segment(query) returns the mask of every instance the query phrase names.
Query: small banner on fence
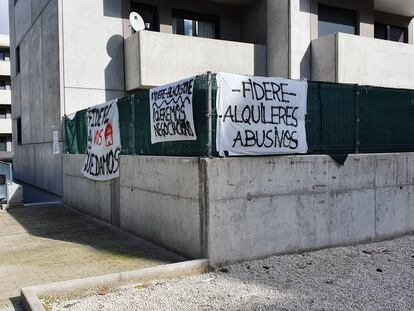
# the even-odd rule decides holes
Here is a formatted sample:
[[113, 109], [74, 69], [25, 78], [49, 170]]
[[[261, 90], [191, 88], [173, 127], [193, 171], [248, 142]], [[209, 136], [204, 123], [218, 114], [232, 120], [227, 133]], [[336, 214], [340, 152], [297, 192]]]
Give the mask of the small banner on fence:
[[305, 119], [307, 103], [307, 82], [277, 78], [257, 77], [237, 75], [225, 73], [218, 73], [217, 78], [218, 89], [217, 102], [217, 133], [216, 137], [217, 151], [222, 155], [250, 155], [306, 153], [308, 149], [306, 138]]
[[91, 179], [101, 181], [107, 181], [119, 177], [119, 157], [121, 150], [121, 144], [119, 124], [119, 114], [116, 99], [107, 103], [95, 106], [88, 109], [87, 113], [88, 129], [88, 136], [87, 149], [83, 172], [84, 176]]
[[187, 79], [170, 84], [151, 89], [150, 94], [151, 144], [172, 141], [197, 140], [195, 131], [193, 115], [193, 94], [195, 77]]

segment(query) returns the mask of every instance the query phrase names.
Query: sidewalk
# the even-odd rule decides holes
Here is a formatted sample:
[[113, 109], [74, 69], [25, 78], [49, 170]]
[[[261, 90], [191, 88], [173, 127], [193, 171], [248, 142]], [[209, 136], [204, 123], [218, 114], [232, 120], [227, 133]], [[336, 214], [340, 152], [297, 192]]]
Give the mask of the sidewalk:
[[6, 212], [0, 212], [0, 309], [12, 307], [11, 299], [18, 301], [20, 295], [19, 288], [53, 282], [124, 271], [180, 261], [185, 259], [133, 236], [102, 223], [62, 205], [42, 206], [13, 209]]

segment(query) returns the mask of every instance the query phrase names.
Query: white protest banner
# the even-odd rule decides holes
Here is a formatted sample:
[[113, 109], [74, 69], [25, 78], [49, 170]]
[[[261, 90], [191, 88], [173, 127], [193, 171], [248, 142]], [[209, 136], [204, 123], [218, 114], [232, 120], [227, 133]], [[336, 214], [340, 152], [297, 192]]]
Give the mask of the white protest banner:
[[171, 141], [196, 140], [197, 138], [194, 127], [193, 110], [193, 92], [195, 77], [187, 79], [170, 84], [151, 89], [150, 94], [151, 142], [152, 144]]
[[308, 149], [306, 138], [305, 121], [307, 102], [307, 82], [276, 78], [246, 76], [223, 73], [218, 73], [217, 78], [218, 89], [217, 102], [217, 133], [216, 137], [217, 151], [222, 155], [253, 155], [306, 153]]
[[119, 157], [121, 150], [121, 144], [119, 124], [119, 114], [116, 99], [107, 103], [99, 105], [89, 108], [87, 112], [88, 128], [88, 138], [87, 153], [84, 164], [83, 171], [84, 176], [91, 179], [101, 181], [107, 181], [119, 177]]

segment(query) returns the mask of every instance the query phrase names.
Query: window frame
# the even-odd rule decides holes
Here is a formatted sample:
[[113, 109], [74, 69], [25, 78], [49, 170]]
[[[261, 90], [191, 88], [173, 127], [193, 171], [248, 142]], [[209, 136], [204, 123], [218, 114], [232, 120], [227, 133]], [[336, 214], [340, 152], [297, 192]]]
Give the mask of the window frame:
[[[360, 36], [360, 25], [359, 21], [360, 19], [359, 12], [356, 10], [335, 6], [318, 3], [318, 38], [322, 37], [321, 36], [319, 31], [320, 13], [320, 8], [323, 7], [330, 9], [339, 10], [343, 11], [352, 12], [354, 21], [355, 33], [345, 33], [348, 34]], [[335, 34], [340, 32], [335, 32], [337, 33], [332, 33]]]
[[[394, 42], [408, 44], [409, 42], [409, 31], [408, 27], [398, 26], [387, 23], [375, 22], [374, 25], [374, 36], [376, 39]], [[404, 42], [397, 41], [391, 40], [391, 30], [392, 26], [393, 28], [397, 28], [404, 31]], [[385, 27], [386, 32], [385, 30], [386, 37], [385, 39], [376, 37], [375, 36], [376, 30], [375, 32], [377, 26], [380, 26]]]
[[177, 18], [203, 22], [210, 22], [214, 24], [215, 30], [215, 37], [212, 39], [221, 39], [220, 35], [220, 16], [216, 15], [207, 14], [196, 12], [178, 9], [173, 8], [172, 11], [172, 19]]

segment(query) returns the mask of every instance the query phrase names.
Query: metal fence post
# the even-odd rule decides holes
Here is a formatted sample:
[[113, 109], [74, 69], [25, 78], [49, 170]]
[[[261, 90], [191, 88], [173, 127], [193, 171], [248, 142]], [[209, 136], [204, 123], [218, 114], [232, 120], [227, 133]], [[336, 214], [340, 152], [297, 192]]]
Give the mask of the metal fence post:
[[133, 95], [131, 95], [130, 100], [130, 109], [131, 115], [129, 127], [130, 132], [129, 135], [130, 135], [129, 140], [129, 149], [131, 150], [130, 153], [133, 150], [132, 154], [137, 154], [136, 150], [135, 141], [135, 96]]
[[211, 73], [209, 70], [207, 73], [208, 82], [207, 93], [207, 110], [208, 134], [207, 151], [207, 155], [208, 157], [212, 157], [213, 139], [213, 135], [212, 130], [213, 132], [212, 121], [212, 82]]
[[360, 92], [358, 86], [356, 86], [356, 125], [355, 133], [356, 137], [356, 154], [360, 153], [359, 152], [360, 144], [360, 140], [359, 129], [360, 124], [359, 105], [359, 100]]

